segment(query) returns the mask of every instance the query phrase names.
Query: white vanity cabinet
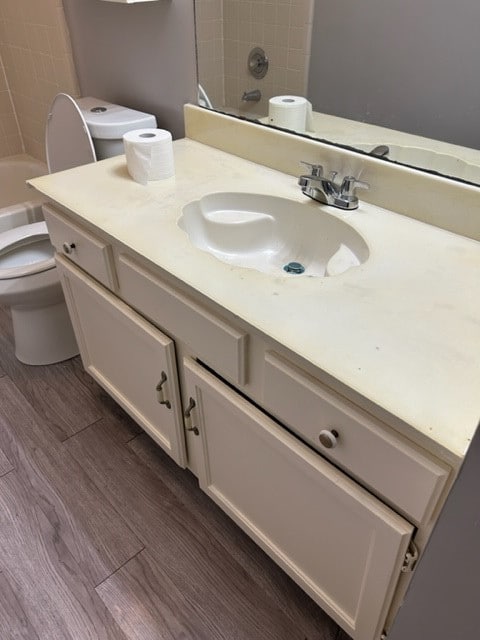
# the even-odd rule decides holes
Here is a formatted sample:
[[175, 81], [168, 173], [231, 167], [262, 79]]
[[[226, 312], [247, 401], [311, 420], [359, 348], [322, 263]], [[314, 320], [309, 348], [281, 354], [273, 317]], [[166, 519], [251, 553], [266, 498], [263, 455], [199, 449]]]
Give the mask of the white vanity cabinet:
[[181, 466], [188, 466], [197, 474], [201, 488], [241, 527], [355, 640], [380, 640], [408, 580], [400, 581], [416, 552], [415, 543], [427, 539], [451, 474], [448, 466], [300, 369], [298, 359], [265, 336], [172, 278], [125, 247], [96, 234], [49, 206], [44, 212], [57, 254], [57, 264], [85, 368]]

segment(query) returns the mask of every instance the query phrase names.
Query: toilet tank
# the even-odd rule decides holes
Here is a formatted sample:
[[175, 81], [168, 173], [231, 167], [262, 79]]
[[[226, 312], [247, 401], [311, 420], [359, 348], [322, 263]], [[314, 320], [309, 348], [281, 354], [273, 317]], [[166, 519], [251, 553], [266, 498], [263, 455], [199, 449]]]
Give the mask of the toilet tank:
[[157, 127], [156, 119], [154, 115], [138, 111], [91, 97], [83, 97], [76, 100], [88, 127], [95, 148], [97, 159], [100, 160], [124, 153], [123, 136], [126, 132], [137, 129]]

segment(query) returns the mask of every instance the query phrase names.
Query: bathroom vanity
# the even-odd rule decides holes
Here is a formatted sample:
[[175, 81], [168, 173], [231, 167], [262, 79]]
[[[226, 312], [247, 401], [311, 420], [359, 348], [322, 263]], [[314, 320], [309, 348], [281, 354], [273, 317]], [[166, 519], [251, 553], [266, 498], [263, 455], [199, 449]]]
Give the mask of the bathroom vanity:
[[85, 368], [180, 466], [191, 468], [203, 490], [279, 564], [354, 640], [377, 640], [385, 636], [401, 602], [405, 589], [455, 478], [478, 421], [480, 369], [472, 346], [479, 342], [480, 245], [475, 241], [366, 203], [350, 213], [323, 206], [322, 210], [353, 227], [369, 247], [366, 262], [333, 277], [265, 273], [228, 264], [195, 246], [177, 223], [185, 206], [213, 193], [251, 193], [287, 198], [308, 212], [322, 207], [301, 195], [295, 177], [186, 138], [175, 142], [176, 177], [144, 187], [130, 180], [123, 156], [31, 181], [48, 200], [44, 211]]

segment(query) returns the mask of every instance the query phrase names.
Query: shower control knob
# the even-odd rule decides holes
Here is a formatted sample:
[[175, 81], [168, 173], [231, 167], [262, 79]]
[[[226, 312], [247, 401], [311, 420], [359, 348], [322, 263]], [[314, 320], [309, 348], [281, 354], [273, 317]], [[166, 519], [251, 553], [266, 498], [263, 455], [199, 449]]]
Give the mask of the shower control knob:
[[73, 251], [75, 248], [75, 243], [72, 243], [64, 242], [62, 246], [64, 254], [70, 255]]
[[319, 441], [325, 448], [330, 449], [335, 448], [338, 442], [339, 433], [335, 430], [322, 430], [319, 435]]

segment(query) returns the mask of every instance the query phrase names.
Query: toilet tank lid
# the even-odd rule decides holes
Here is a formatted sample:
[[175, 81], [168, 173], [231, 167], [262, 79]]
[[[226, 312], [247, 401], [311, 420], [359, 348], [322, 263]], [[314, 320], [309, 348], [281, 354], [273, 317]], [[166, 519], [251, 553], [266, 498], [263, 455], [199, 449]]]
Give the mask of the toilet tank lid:
[[127, 132], [135, 129], [146, 128], [156, 128], [157, 124], [156, 119], [154, 115], [135, 110], [119, 105], [110, 103], [104, 100], [91, 97], [84, 97], [76, 100], [77, 103], [93, 138], [108, 139], [116, 139], [120, 138]]

